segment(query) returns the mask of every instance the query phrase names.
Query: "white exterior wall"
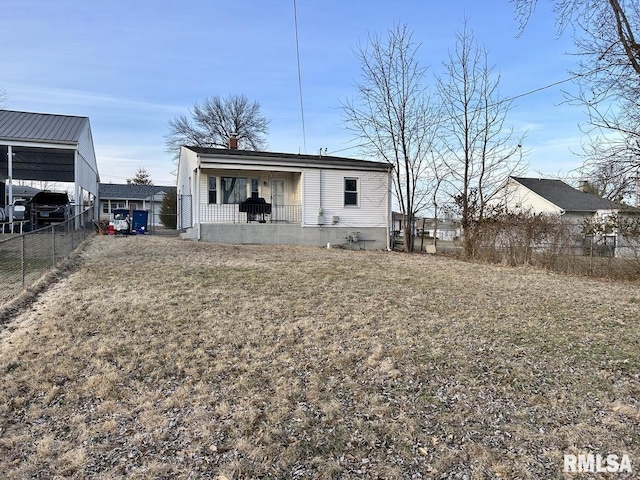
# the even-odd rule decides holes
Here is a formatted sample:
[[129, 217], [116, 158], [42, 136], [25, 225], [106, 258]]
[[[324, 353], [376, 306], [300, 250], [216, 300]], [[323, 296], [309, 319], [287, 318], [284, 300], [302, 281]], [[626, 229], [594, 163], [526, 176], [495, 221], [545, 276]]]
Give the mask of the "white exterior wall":
[[88, 121], [78, 141], [78, 159], [81, 163], [79, 170], [80, 178], [76, 178], [76, 182], [85, 190], [96, 196], [98, 195], [98, 171], [91, 131]]
[[[333, 216], [339, 217], [337, 225], [341, 226], [364, 227], [390, 227], [389, 193], [388, 172], [378, 172], [351, 170], [325, 169], [306, 170], [303, 174], [303, 188], [304, 196], [303, 225], [317, 225], [319, 211], [322, 207], [326, 225], [331, 225]], [[358, 206], [344, 205], [344, 178], [356, 178], [358, 182]]]
[[177, 194], [179, 198], [182, 195], [192, 195], [192, 201], [183, 204], [179, 201], [179, 207], [177, 213], [177, 224], [180, 229], [183, 225], [190, 226], [195, 225], [197, 221], [195, 203], [196, 194], [194, 186], [195, 184], [195, 170], [197, 166], [198, 160], [197, 154], [188, 149], [182, 148], [180, 154], [177, 172]]
[[510, 211], [530, 211], [534, 213], [561, 214], [563, 213], [562, 209], [547, 200], [514, 180], [509, 178], [506, 184], [497, 192], [492, 197], [487, 203], [492, 206], [499, 205], [504, 205]]
[[80, 135], [75, 156], [74, 176], [75, 178], [75, 189], [74, 193], [76, 208], [76, 214], [79, 213], [80, 207], [84, 200], [84, 192], [88, 193], [88, 200], [94, 202], [94, 214], [98, 219], [99, 211], [98, 203], [96, 200], [99, 194], [99, 177], [92, 136], [89, 121], [87, 120], [84, 129]]
[[193, 193], [192, 180], [190, 183], [190, 180], [197, 165], [197, 154], [187, 149], [181, 149], [181, 150], [177, 172], [177, 195], [192, 195]]

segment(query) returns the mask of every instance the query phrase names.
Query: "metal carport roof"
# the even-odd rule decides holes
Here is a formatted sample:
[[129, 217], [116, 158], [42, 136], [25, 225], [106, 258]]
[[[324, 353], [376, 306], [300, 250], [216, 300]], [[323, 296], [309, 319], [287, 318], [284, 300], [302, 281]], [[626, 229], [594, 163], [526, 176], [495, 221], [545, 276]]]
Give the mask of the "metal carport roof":
[[[81, 189], [97, 198], [99, 178], [92, 136], [88, 117], [0, 110], [0, 182], [10, 179], [9, 185], [14, 180], [28, 180], [75, 183], [75, 197], [77, 201], [82, 198]], [[12, 154], [10, 163], [8, 154], [10, 150]], [[0, 199], [1, 204], [5, 199]]]

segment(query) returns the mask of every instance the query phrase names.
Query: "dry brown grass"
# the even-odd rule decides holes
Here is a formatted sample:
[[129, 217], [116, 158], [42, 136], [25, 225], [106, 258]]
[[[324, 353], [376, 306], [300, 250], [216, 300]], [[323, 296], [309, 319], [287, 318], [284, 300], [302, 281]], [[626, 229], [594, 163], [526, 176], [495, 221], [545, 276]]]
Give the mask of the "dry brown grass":
[[640, 372], [639, 346], [640, 290], [638, 285], [562, 276], [534, 270], [472, 264], [445, 258], [311, 248], [213, 245], [150, 237], [96, 237], [84, 251], [80, 269], [52, 287], [0, 333], [0, 470], [4, 478], [506, 478], [562, 478], [562, 454], [583, 452], [629, 454], [636, 473], [640, 470]]

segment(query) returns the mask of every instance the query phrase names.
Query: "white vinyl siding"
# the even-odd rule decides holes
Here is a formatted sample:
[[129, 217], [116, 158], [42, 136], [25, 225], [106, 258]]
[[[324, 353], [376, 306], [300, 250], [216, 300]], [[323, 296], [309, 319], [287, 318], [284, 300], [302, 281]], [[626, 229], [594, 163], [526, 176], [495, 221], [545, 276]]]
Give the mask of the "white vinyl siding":
[[[343, 225], [369, 227], [386, 226], [388, 215], [388, 172], [376, 172], [349, 170], [336, 170], [322, 169], [305, 171], [303, 175], [304, 185], [304, 225], [317, 225], [318, 209], [322, 208], [327, 223], [331, 223], [334, 216], [339, 218], [338, 225]], [[355, 209], [354, 206], [344, 205], [344, 178], [358, 178], [358, 198], [359, 204]], [[322, 189], [321, 195], [320, 185]]]
[[509, 177], [506, 185], [499, 191], [495, 193], [488, 203], [491, 205], [504, 205], [509, 211], [529, 211], [537, 213], [558, 214], [562, 214], [562, 209], [552, 203], [548, 200], [527, 188]]

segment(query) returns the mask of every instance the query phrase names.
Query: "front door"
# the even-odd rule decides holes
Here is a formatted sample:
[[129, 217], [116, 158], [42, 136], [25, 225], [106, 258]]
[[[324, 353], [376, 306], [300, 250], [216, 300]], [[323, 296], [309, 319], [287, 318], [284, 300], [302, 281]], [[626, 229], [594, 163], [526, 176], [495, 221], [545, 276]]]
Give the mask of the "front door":
[[272, 206], [272, 215], [271, 217], [272, 221], [281, 221], [285, 220], [285, 195], [284, 180], [280, 179], [272, 179], [272, 196], [271, 200]]

